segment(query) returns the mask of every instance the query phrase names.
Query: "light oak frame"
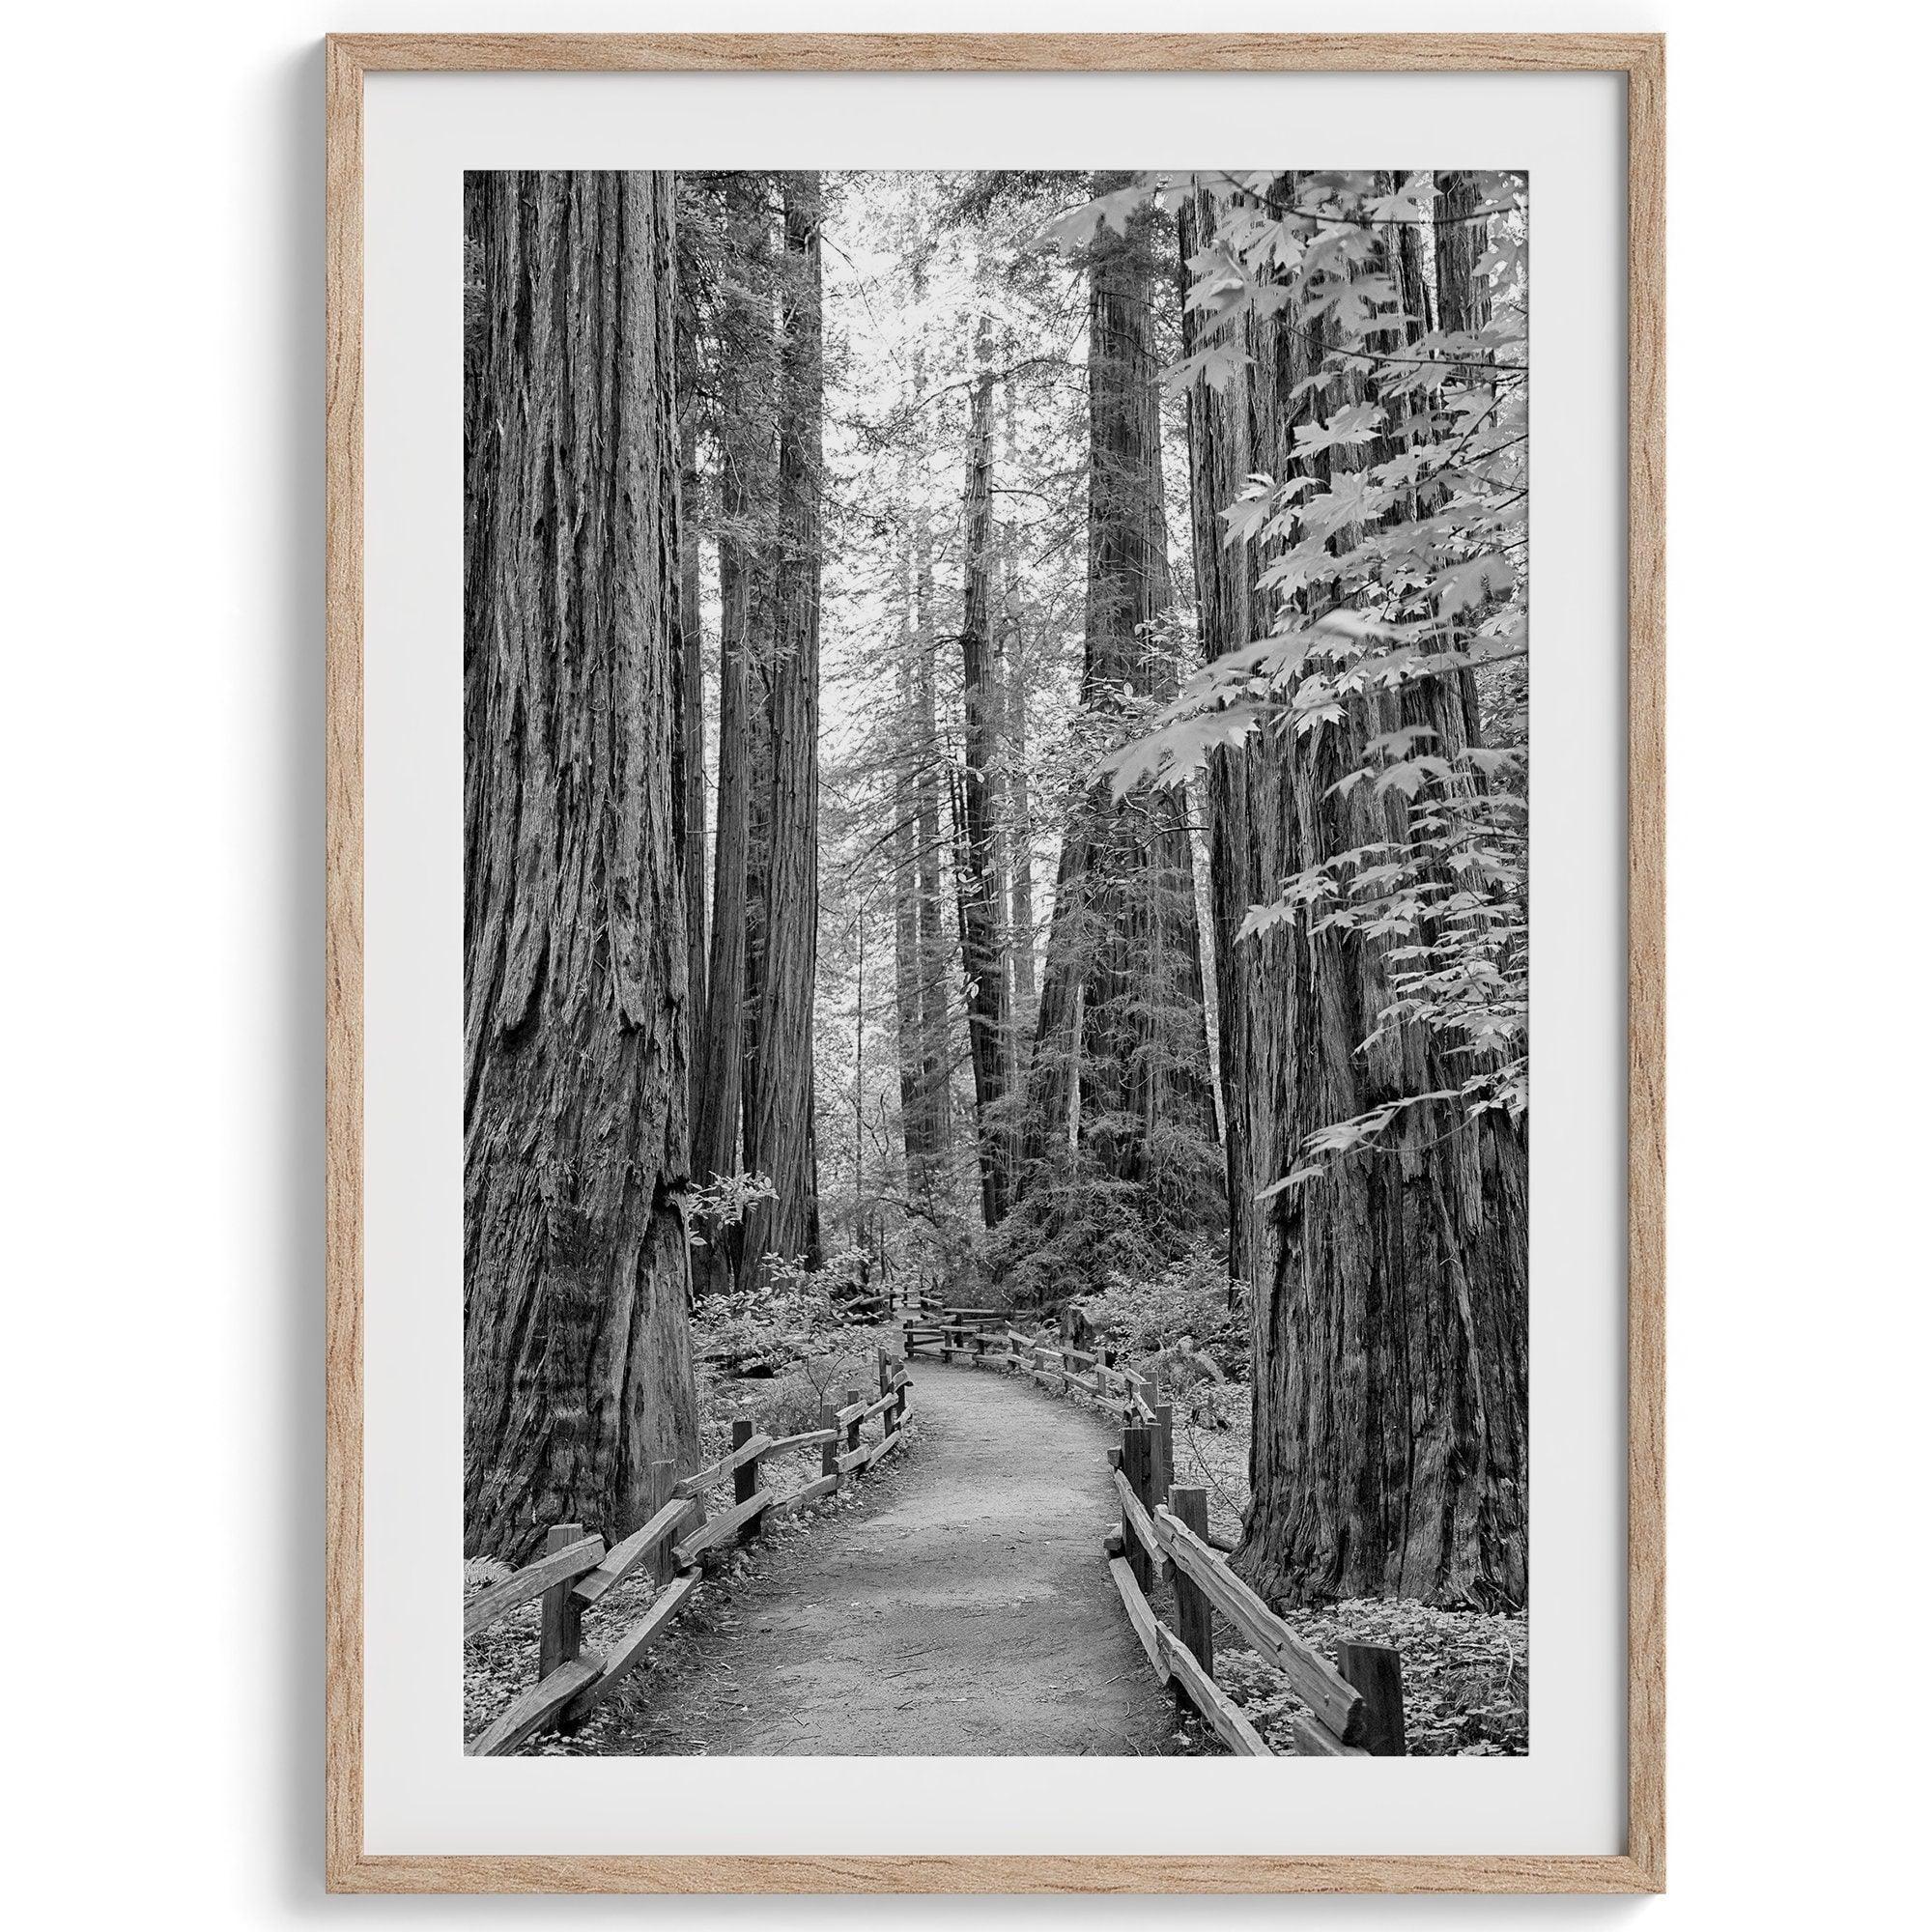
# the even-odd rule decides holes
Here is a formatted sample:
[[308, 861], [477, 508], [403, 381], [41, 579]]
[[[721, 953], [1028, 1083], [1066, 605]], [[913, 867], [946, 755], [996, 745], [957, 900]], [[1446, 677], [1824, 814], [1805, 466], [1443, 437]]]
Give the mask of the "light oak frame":
[[[1660, 35], [364, 35], [331, 37], [327, 44], [327, 1883], [332, 1891], [611, 1892], [1655, 1892], [1664, 1887], [1664, 43]], [[1621, 1855], [1314, 1856], [370, 1856], [362, 1850], [362, 77], [369, 71], [866, 70], [866, 71], [1617, 71], [1628, 80], [1628, 1831]]]

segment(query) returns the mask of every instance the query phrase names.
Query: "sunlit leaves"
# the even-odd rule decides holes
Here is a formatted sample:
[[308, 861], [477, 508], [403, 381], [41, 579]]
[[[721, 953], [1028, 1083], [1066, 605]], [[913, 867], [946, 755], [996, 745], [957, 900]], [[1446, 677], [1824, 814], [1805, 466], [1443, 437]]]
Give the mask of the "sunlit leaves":
[[1166, 372], [1165, 381], [1170, 388], [1177, 392], [1203, 381], [1215, 390], [1226, 390], [1252, 363], [1244, 350], [1228, 341], [1209, 341], [1197, 351], [1181, 358]]
[[1434, 170], [1410, 172], [1393, 194], [1366, 197], [1362, 204], [1362, 214], [1371, 221], [1419, 222], [1433, 219], [1435, 194]]
[[1298, 460], [1307, 461], [1338, 446], [1351, 448], [1373, 441], [1385, 426], [1386, 418], [1382, 410], [1375, 403], [1365, 401], [1348, 405], [1337, 411], [1326, 423], [1318, 422], [1295, 432], [1294, 452]]
[[1261, 714], [1253, 705], [1235, 704], [1219, 710], [1204, 711], [1175, 717], [1103, 760], [1099, 770], [1111, 779], [1114, 798], [1121, 799], [1143, 783], [1175, 786], [1200, 771], [1213, 748], [1237, 744], [1255, 728]]
[[1103, 228], [1111, 227], [1123, 236], [1135, 213], [1151, 204], [1154, 196], [1154, 183], [1144, 179], [1094, 198], [1044, 222], [1040, 233], [1039, 245], [1071, 252], [1084, 250], [1096, 244]]
[[[1292, 424], [1286, 475], [1253, 474], [1222, 515], [1224, 543], [1254, 584], [1266, 635], [1206, 665], [1104, 765], [1118, 794], [1189, 778], [1225, 748], [1249, 758], [1324, 759], [1320, 809], [1348, 830], [1346, 848], [1247, 911], [1237, 945], [1343, 939], [1374, 955], [1372, 981], [1387, 990], [1357, 1051], [1457, 1075], [1321, 1129], [1276, 1189], [1308, 1183], [1334, 1158], [1373, 1158], [1405, 1135], [1447, 1133], [1493, 1109], [1520, 1115], [1527, 1101], [1526, 739], [1527, 371], [1525, 181], [1507, 172], [1475, 175], [1482, 325], [1446, 330], [1395, 243], [1406, 227], [1433, 228], [1444, 216], [1434, 172], [1200, 171], [1108, 194], [1055, 225], [1060, 246], [1086, 246], [1151, 196], [1170, 209], [1190, 194], [1211, 203], [1208, 236], [1187, 261], [1191, 353], [1168, 374], [1173, 388], [1261, 397], [1260, 344], [1292, 335], [1295, 380], [1270, 397]], [[1485, 744], [1454, 743], [1429, 724], [1432, 680], [1473, 680], [1483, 698]]]

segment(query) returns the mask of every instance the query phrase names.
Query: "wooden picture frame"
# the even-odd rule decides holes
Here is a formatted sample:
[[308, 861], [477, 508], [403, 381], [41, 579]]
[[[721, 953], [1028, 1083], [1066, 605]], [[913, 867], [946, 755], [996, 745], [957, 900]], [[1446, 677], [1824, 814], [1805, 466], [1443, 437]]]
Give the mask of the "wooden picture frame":
[[[1636, 1892], [1663, 1889], [1663, 43], [1661, 35], [370, 35], [333, 36], [327, 45], [327, 1874], [328, 1889], [343, 1891], [635, 1891], [635, 1892]], [[372, 1856], [363, 1850], [363, 77], [373, 71], [721, 71], [734, 70], [1613, 71], [1626, 76], [1628, 135], [1628, 1829], [1621, 1855], [1281, 1856]]]

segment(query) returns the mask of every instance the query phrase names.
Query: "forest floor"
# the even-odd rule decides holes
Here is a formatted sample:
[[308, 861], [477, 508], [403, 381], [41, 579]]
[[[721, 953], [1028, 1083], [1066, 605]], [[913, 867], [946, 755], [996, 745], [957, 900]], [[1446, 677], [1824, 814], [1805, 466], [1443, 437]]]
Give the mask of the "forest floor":
[[612, 1711], [574, 1740], [543, 1739], [532, 1748], [596, 1754], [1150, 1755], [1203, 1748], [1191, 1721], [1178, 1732], [1173, 1703], [1150, 1672], [1102, 1561], [1101, 1543], [1117, 1519], [1104, 1454], [1110, 1436], [1100, 1418], [995, 1374], [916, 1363], [911, 1447], [839, 1495], [850, 1507], [772, 1530], [679, 1627], [662, 1661], [612, 1696]]

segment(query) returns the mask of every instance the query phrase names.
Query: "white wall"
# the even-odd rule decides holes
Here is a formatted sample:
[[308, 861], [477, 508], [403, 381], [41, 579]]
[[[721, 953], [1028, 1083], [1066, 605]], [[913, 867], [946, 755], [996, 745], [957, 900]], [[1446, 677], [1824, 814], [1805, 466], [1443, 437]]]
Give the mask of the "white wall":
[[[1922, 85], [1923, 29], [1912, 46], [1879, 41], [1880, 10], [1609, 6], [171, 4], [38, 9], [10, 32], [0, 399], [9, 1038], [0, 1050], [0, 1177], [5, 1177], [10, 1753], [28, 1804], [11, 1815], [10, 1906], [25, 1885], [23, 1923], [153, 1921], [270, 1928], [333, 1911], [362, 1922], [636, 1913], [611, 1901], [323, 1904], [320, 1896], [321, 34], [327, 27], [1658, 27], [1672, 31], [1672, 1894], [1662, 1901], [1314, 1901], [1291, 1908], [1302, 1922], [1888, 1923], [1903, 1904], [1908, 1783], [1919, 1789], [1923, 1439], [1904, 1421], [1924, 1375], [1924, 492], [1906, 463], [1921, 439], [1918, 155], [1901, 137]], [[1090, 1919], [1203, 1914], [1253, 1921], [1282, 1909], [1159, 1901], [1070, 1908]], [[649, 1908], [660, 1922], [773, 1908], [678, 1901]], [[989, 1910], [968, 1900], [930, 1907], [956, 1920]], [[998, 1908], [1044, 1924], [1055, 1904]]]

